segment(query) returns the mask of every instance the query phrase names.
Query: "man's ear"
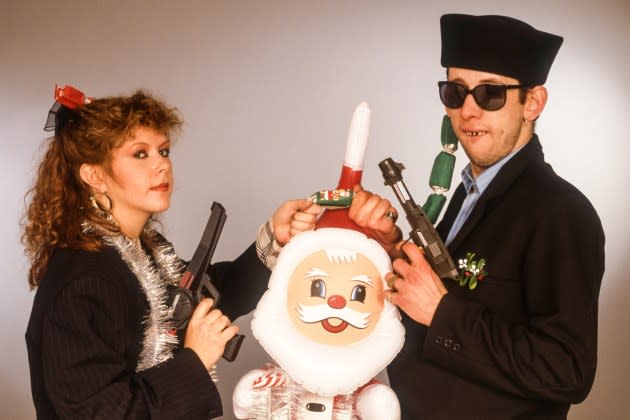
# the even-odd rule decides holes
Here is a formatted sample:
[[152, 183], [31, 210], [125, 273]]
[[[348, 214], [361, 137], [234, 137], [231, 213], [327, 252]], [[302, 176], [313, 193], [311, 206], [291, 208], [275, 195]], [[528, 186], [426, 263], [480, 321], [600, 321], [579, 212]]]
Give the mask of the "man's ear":
[[106, 187], [103, 170], [101, 166], [90, 164], [85, 163], [81, 165], [79, 170], [79, 174], [83, 182], [91, 188], [94, 193], [98, 192], [103, 193], [107, 191]]
[[548, 93], [544, 86], [539, 85], [533, 87], [527, 92], [527, 96], [524, 109], [524, 119], [528, 121], [535, 121], [539, 117], [543, 110], [547, 101]]

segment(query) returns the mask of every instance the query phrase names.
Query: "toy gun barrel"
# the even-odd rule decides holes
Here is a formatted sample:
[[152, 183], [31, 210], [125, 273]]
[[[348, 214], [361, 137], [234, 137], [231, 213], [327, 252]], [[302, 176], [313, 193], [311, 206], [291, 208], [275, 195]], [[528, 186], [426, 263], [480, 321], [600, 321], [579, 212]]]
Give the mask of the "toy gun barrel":
[[453, 261], [447, 249], [433, 225], [423, 211], [421, 207], [416, 204], [403, 181], [402, 175], [403, 165], [390, 158], [387, 158], [379, 163], [379, 167], [385, 180], [385, 184], [391, 186], [406, 215], [408, 221], [411, 228], [410, 236], [414, 243], [423, 249], [426, 259], [440, 278], [447, 278], [458, 279], [459, 274]]
[[[176, 330], [185, 330], [194, 309], [203, 298], [210, 298], [214, 300], [212, 308], [216, 307], [220, 300], [220, 294], [211, 281], [207, 273], [207, 269], [215, 250], [223, 227], [227, 217], [224, 207], [219, 202], [213, 202], [211, 209], [211, 214], [196, 250], [186, 268], [178, 287], [174, 288], [171, 292], [171, 307], [173, 311], [172, 319]], [[222, 358], [232, 362], [236, 357], [245, 336], [237, 335], [227, 342]]]
[[211, 259], [214, 252], [227, 216], [224, 207], [219, 203], [213, 202], [211, 209], [211, 214], [196, 250], [185, 271], [179, 284], [179, 287], [194, 290], [197, 294], [196, 298], [197, 302], [205, 297], [212, 297], [215, 301], [214, 306], [218, 305], [218, 300], [220, 295], [214, 286], [210, 283], [208, 290], [198, 288], [203, 283], [203, 277], [206, 272]]

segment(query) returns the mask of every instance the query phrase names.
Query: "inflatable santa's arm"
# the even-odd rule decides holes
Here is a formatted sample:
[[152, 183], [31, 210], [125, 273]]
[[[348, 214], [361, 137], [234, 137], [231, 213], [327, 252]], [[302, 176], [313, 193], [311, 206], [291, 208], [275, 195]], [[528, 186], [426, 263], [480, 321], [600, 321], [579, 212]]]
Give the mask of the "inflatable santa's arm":
[[245, 374], [239, 381], [235, 388], [233, 395], [233, 410], [237, 419], [245, 419], [254, 418], [262, 406], [267, 405], [260, 399], [265, 397], [260, 391], [267, 388], [273, 388], [285, 385], [285, 377], [276, 369], [272, 370], [254, 369]]
[[357, 398], [357, 408], [361, 420], [400, 420], [401, 416], [400, 409], [400, 405], [397, 397], [393, 390], [388, 386], [383, 384], [371, 384], [361, 390]]
[[256, 409], [257, 403], [256, 393], [253, 387], [254, 382], [265, 375], [265, 371], [261, 369], [255, 369], [245, 374], [238, 382], [233, 393], [233, 410], [236, 418], [241, 419], [251, 418]]

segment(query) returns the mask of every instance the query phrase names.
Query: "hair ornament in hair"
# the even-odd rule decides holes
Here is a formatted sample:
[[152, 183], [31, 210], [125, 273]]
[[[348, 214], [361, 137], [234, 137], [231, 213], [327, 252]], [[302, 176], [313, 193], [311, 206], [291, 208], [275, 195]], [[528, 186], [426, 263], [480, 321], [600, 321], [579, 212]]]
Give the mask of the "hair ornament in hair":
[[68, 85], [62, 88], [55, 84], [55, 102], [49, 111], [44, 130], [47, 131], [55, 130], [55, 135], [59, 135], [64, 125], [71, 120], [75, 113], [74, 110], [82, 105], [89, 104], [95, 98], [86, 96], [83, 92], [72, 86]]

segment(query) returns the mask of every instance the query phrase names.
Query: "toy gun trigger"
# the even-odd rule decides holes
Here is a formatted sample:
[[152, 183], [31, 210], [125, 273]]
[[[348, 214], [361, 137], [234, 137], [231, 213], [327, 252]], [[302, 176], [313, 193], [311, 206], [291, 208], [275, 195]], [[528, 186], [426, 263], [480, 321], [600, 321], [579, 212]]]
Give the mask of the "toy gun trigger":
[[199, 302], [205, 298], [209, 298], [213, 299], [213, 303], [211, 309], [215, 309], [218, 305], [221, 297], [220, 294], [216, 288], [212, 283], [207, 273], [204, 272], [200, 281], [195, 291], [195, 296], [196, 302]]
[[[204, 272], [195, 288], [185, 287], [181, 284], [177, 287], [173, 287], [170, 291], [171, 322], [175, 330], [184, 331], [187, 327], [191, 316], [198, 303], [205, 298], [213, 298], [213, 303], [211, 309], [216, 309], [220, 300], [220, 294], [211, 282], [209, 276]], [[185, 282], [195, 283], [195, 278], [191, 276], [183, 281]]]
[[[216, 308], [220, 301], [220, 294], [211, 281], [207, 273], [204, 273], [195, 291], [196, 301], [198, 302], [205, 298], [212, 298], [213, 300], [212, 309]], [[244, 335], [237, 334], [226, 343], [222, 357], [226, 360], [230, 362], [235, 360], [245, 337]]]

